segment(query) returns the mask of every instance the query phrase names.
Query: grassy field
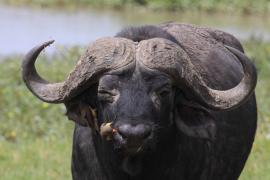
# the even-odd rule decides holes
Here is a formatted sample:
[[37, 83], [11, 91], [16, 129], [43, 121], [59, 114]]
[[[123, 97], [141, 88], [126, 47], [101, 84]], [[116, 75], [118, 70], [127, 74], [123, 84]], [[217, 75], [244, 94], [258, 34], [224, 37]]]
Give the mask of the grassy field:
[[[22, 180], [71, 179], [70, 172], [70, 162], [73, 122], [68, 121], [65, 117], [65, 108], [61, 105], [51, 105], [40, 101], [29, 92], [24, 85], [21, 79], [21, 68], [20, 70], [21, 57], [12, 57], [0, 62], [0, 71], [1, 75], [0, 82], [0, 167], [0, 179], [7, 180]], [[49, 58], [42, 56], [38, 64], [38, 68], [44, 76], [48, 77], [55, 81], [63, 80], [75, 62], [73, 61], [78, 58], [78, 54], [81, 54], [78, 48], [73, 48], [68, 54], [53, 56]], [[54, 61], [49, 60], [54, 59]]]
[[139, 6], [154, 10], [171, 10], [169, 11], [178, 10], [188, 10], [186, 11], [195, 10], [200, 10], [204, 11], [213, 12], [217, 11], [221, 12], [244, 13], [244, 14], [257, 13], [270, 13], [270, 0], [261, 0], [257, 1], [251, 0], [165, 0], [167, 1], [161, 0], [3, 0], [3, 2], [14, 5], [30, 5], [42, 7], [64, 7], [73, 8], [78, 6], [82, 7], [89, 6], [101, 7], [120, 8]]
[[[17, 179], [24, 180], [71, 179], [70, 170], [70, 162], [73, 124], [64, 117], [65, 110], [62, 105], [53, 105], [41, 102], [28, 91], [21, 80], [20, 69], [21, 57], [8, 57], [0, 63], [0, 149], [0, 179], [7, 180], [13, 180]], [[259, 121], [259, 126], [253, 150], [240, 180], [263, 180], [270, 179], [270, 110], [270, 43], [265, 43], [255, 40], [251, 40], [244, 43], [247, 54], [256, 63], [259, 75], [259, 79], [256, 91], [258, 103]], [[38, 62], [38, 71], [52, 81], [58, 81], [63, 80], [74, 64], [83, 50], [75, 47], [68, 52], [64, 52], [58, 53], [49, 57], [42, 55]]]

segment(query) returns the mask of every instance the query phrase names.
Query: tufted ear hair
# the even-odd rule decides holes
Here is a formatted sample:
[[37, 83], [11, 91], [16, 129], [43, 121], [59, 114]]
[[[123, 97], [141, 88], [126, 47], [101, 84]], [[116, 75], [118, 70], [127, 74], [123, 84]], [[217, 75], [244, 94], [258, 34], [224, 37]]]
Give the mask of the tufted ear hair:
[[216, 126], [214, 118], [211, 114], [209, 110], [197, 103], [187, 99], [182, 96], [180, 98], [178, 94], [174, 111], [174, 117], [176, 126], [179, 131], [186, 135], [191, 137], [198, 138], [206, 139], [211, 141], [215, 139], [216, 131]]
[[64, 103], [66, 107], [66, 115], [68, 119], [73, 121], [83, 126], [87, 126], [96, 131], [99, 131], [99, 127], [97, 121], [96, 102], [95, 104], [96, 98], [96, 94], [95, 89], [92, 88], [85, 91], [85, 92], [69, 101]]

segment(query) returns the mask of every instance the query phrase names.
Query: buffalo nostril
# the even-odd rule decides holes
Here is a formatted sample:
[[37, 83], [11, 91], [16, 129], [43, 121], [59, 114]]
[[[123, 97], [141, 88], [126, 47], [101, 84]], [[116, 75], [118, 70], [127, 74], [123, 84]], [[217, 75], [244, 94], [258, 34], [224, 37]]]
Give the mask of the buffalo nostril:
[[151, 133], [151, 129], [150, 126], [147, 126], [143, 125], [142, 127], [138, 127], [137, 131], [138, 129], [138, 136], [139, 136], [144, 139], [148, 137], [148, 135], [149, 137]]
[[125, 124], [118, 127], [118, 132], [123, 138], [127, 138], [128, 137], [130, 133], [129, 132], [131, 128], [131, 125], [127, 124]]
[[118, 127], [118, 132], [123, 138], [127, 138], [141, 140], [145, 139], [149, 136], [151, 135], [151, 127], [149, 125], [141, 124], [135, 125], [125, 124]]
[[145, 140], [149, 135], [150, 137], [151, 132], [150, 128], [149, 130], [145, 131], [142, 135]]

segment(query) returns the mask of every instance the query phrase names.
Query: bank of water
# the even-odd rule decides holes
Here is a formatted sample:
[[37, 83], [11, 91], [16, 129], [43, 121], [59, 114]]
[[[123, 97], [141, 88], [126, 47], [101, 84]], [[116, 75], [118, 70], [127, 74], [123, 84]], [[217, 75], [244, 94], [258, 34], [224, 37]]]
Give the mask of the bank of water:
[[[6, 56], [12, 54], [22, 54], [38, 43], [52, 39], [56, 40], [56, 45], [62, 47], [77, 46], [75, 45], [84, 46], [98, 38], [106, 36], [112, 36], [121, 29], [126, 26], [146, 24], [156, 24], [168, 21], [173, 21], [189, 23], [217, 28], [228, 32], [234, 35], [241, 40], [249, 39], [251, 37], [262, 39], [264, 41], [270, 41], [270, 21], [267, 21], [267, 17], [245, 16], [239, 16], [227, 14], [211, 14], [192, 12], [152, 12], [150, 13], [146, 11], [137, 9], [127, 10], [119, 10], [89, 9], [68, 11], [64, 10], [53, 10], [33, 9], [25, 7], [13, 7], [0, 5], [0, 57]], [[52, 51], [56, 48], [49, 48], [46, 52]]]

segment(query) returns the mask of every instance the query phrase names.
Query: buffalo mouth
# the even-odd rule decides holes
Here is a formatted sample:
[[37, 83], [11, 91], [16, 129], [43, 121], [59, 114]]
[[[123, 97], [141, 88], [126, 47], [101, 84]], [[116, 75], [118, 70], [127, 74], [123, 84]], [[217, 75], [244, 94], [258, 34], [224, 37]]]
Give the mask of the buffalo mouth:
[[142, 143], [131, 143], [133, 144], [129, 143], [131, 144], [127, 144], [123, 147], [125, 152], [125, 153], [130, 154], [139, 154], [145, 152], [147, 150], [146, 145], [145, 145]]
[[140, 140], [136, 139], [128, 138], [123, 137], [117, 133], [115, 133], [112, 140], [113, 140], [112, 142], [114, 146], [115, 149], [119, 151], [118, 152], [128, 155], [134, 155], [143, 154], [147, 152], [151, 151], [152, 148], [150, 147], [154, 147], [154, 144], [150, 138], [146, 140]]
[[131, 155], [135, 155], [142, 154], [144, 152], [142, 146], [134, 146], [130, 147], [132, 146], [128, 146], [126, 147], [122, 147], [120, 151], [121, 153], [127, 156]]
[[114, 144], [116, 148], [117, 149], [121, 152], [127, 155], [143, 154], [150, 150], [149, 145], [147, 143], [141, 142], [132, 142], [125, 140], [121, 141], [115, 141]]

